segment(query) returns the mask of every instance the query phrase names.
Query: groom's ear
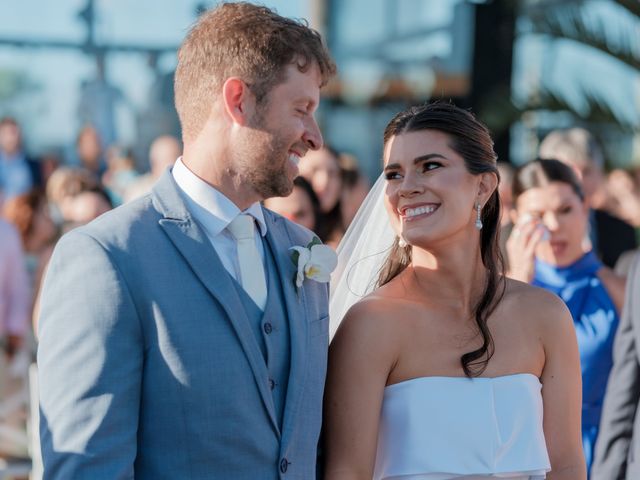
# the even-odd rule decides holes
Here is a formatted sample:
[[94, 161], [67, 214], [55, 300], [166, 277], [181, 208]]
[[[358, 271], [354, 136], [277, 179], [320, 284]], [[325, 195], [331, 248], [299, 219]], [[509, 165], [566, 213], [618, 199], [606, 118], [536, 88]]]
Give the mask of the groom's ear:
[[493, 193], [497, 188], [498, 184], [498, 179], [497, 175], [493, 172], [486, 172], [481, 174], [480, 175], [480, 181], [478, 187], [478, 195], [482, 204], [485, 204]]
[[246, 125], [247, 121], [251, 114], [254, 108], [255, 100], [253, 94], [246, 83], [238, 77], [230, 77], [224, 83], [222, 89], [222, 99], [225, 113], [231, 122], [242, 126]]

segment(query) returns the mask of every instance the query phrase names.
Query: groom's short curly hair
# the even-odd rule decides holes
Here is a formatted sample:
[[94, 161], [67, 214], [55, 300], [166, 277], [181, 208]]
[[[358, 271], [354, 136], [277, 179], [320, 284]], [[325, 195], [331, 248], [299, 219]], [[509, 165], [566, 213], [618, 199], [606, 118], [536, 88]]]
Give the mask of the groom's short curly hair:
[[307, 71], [314, 62], [318, 65], [323, 86], [335, 72], [336, 68], [318, 32], [308, 27], [305, 22], [282, 17], [269, 8], [244, 2], [225, 3], [203, 14], [187, 35], [178, 53], [178, 64], [175, 75], [175, 101], [185, 140], [194, 139], [202, 128], [209, 114], [215, 97], [227, 78], [237, 76], [247, 83], [260, 103], [273, 87], [284, 80], [284, 70], [287, 65], [295, 63], [301, 72]]

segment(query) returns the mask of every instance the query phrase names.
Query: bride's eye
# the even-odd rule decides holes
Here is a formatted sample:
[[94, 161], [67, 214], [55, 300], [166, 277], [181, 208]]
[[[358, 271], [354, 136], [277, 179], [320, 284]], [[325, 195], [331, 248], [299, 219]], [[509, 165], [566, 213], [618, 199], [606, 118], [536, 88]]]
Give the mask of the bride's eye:
[[398, 179], [400, 178], [400, 174], [396, 171], [385, 172], [385, 178], [387, 181], [392, 180]]
[[439, 162], [429, 161], [423, 163], [421, 168], [423, 173], [432, 170], [436, 169], [442, 166], [443, 165]]

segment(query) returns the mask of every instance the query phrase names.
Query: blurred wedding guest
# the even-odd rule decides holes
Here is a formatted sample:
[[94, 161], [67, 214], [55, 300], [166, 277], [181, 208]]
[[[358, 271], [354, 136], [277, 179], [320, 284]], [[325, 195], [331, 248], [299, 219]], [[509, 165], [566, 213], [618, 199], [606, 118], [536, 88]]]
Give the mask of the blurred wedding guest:
[[[58, 227], [62, 235], [75, 228], [90, 222], [113, 208], [110, 197], [104, 187], [94, 180], [93, 176], [81, 169], [62, 169], [55, 172], [52, 176], [47, 187], [47, 197], [56, 199], [59, 203], [57, 211], [60, 216]], [[36, 292], [33, 310], [33, 325], [34, 331], [37, 336], [40, 296], [40, 288]], [[48, 263], [48, 258], [39, 277], [44, 277]]]
[[102, 183], [105, 186], [113, 204], [117, 206], [122, 204], [126, 192], [136, 181], [139, 175], [135, 168], [135, 158], [131, 149], [115, 145], [108, 148], [106, 154], [107, 164], [107, 168], [102, 177]]
[[30, 192], [13, 198], [6, 202], [2, 211], [5, 219], [14, 225], [20, 234], [25, 260], [25, 265], [28, 272], [32, 291], [37, 292], [43, 271], [51, 255], [54, 242], [57, 236], [57, 228], [50, 217], [48, 203], [45, 195], [42, 191], [35, 189]]
[[32, 305], [32, 298], [19, 235], [13, 226], [0, 219], [0, 463], [6, 468], [0, 468], [2, 479], [26, 480], [26, 476], [13, 476], [7, 467], [8, 462], [12, 460], [24, 461], [28, 456], [27, 448], [28, 440], [26, 423], [27, 407], [26, 371], [30, 361], [30, 316]]
[[[636, 240], [640, 239], [640, 178], [637, 178], [632, 170], [614, 169], [607, 177], [607, 189], [610, 195], [611, 203], [611, 211], [634, 227], [636, 231]], [[621, 254], [615, 264], [615, 272], [620, 275], [627, 277], [633, 259], [638, 251], [637, 250], [630, 250]]]
[[339, 160], [339, 154], [332, 148], [325, 144], [321, 149], [308, 151], [305, 156], [301, 158], [298, 166], [300, 174], [310, 183], [319, 200], [320, 206], [320, 213], [316, 221], [318, 235], [323, 242], [336, 248], [345, 231], [340, 201], [343, 188], [342, 175]]
[[44, 188], [47, 184], [48, 180], [53, 173], [61, 166], [62, 162], [62, 154], [56, 149], [52, 149], [44, 152], [40, 157], [41, 186]]
[[591, 475], [592, 480], [635, 480], [640, 478], [640, 423], [637, 414], [640, 408], [640, 254], [636, 254], [631, 266], [627, 282], [625, 301], [614, 345], [614, 362], [607, 387], [600, 424], [600, 431], [596, 445]]
[[633, 179], [635, 185], [640, 189], [640, 165], [635, 165], [637, 166], [632, 167], [629, 169], [629, 173]]
[[7, 356], [11, 358], [23, 344], [30, 318], [31, 296], [19, 234], [12, 225], [0, 218], [0, 344]]
[[309, 182], [302, 177], [298, 177], [294, 179], [294, 187], [291, 194], [286, 197], [274, 197], [263, 200], [263, 203], [265, 207], [283, 216], [288, 219], [305, 227], [315, 232], [316, 226], [316, 219], [319, 208], [319, 201]]
[[149, 165], [150, 169], [148, 173], [138, 177], [127, 189], [124, 196], [124, 201], [127, 202], [144, 195], [150, 192], [153, 185], [168, 168], [172, 167], [176, 160], [181, 154], [181, 146], [179, 141], [175, 137], [168, 135], [164, 135], [155, 139], [150, 146], [149, 155]]
[[512, 211], [514, 226], [507, 244], [510, 262], [510, 277], [544, 288], [558, 295], [566, 304], [572, 315], [579, 345], [582, 379], [582, 439], [587, 468], [591, 465], [607, 380], [611, 369], [613, 343], [624, 298], [624, 281], [604, 266], [584, 239], [588, 229], [589, 209], [581, 185], [573, 169], [558, 160], [548, 159], [537, 159], [520, 167], [515, 173], [513, 183], [514, 210]]
[[80, 192], [93, 188], [99, 185], [99, 180], [94, 174], [82, 168], [68, 167], [61, 167], [52, 174], [47, 183], [46, 190], [46, 195], [51, 207], [53, 220], [58, 226], [62, 226], [72, 215], [70, 211], [72, 207], [72, 198]]
[[502, 162], [498, 162], [497, 165], [498, 171], [500, 175], [500, 183], [498, 189], [501, 207], [501, 216], [500, 220], [501, 228], [512, 224], [511, 220], [510, 213], [513, 208], [512, 185], [513, 184], [514, 168], [510, 163]]
[[10, 117], [5, 117], [0, 119], [0, 205], [2, 204], [3, 198], [6, 199], [28, 192], [32, 187], [41, 185], [41, 175], [39, 162], [27, 155], [24, 151], [20, 126], [14, 118]]
[[102, 186], [98, 185], [82, 191], [73, 196], [70, 201], [66, 227], [64, 233], [76, 227], [86, 224], [112, 209], [113, 205], [107, 192]]
[[77, 137], [76, 144], [76, 154], [79, 161], [79, 165], [91, 172], [100, 178], [106, 169], [105, 161], [103, 157], [103, 150], [98, 132], [92, 125], [85, 125], [80, 131]]
[[607, 177], [607, 189], [613, 204], [611, 207], [615, 214], [636, 228], [640, 228], [640, 185], [638, 185], [632, 172], [621, 169], [613, 169]]
[[500, 177], [500, 182], [498, 186], [498, 191], [501, 208], [499, 245], [502, 254], [504, 267], [507, 272], [509, 269], [508, 256], [506, 246], [506, 242], [511, 232], [513, 225], [511, 218], [510, 213], [513, 208], [512, 193], [512, 188], [514, 169], [510, 163], [504, 162], [498, 162], [497, 167]]
[[583, 187], [585, 197], [590, 208], [588, 234], [594, 250], [598, 256], [606, 266], [613, 267], [621, 254], [636, 247], [636, 239], [634, 229], [629, 224], [605, 211], [606, 201], [606, 190], [604, 182], [604, 154], [594, 138], [587, 130], [580, 128], [573, 128], [566, 130], [555, 130], [548, 134], [540, 145], [539, 154], [540, 158], [554, 158], [572, 167], [578, 175]]
[[340, 201], [343, 224], [344, 229], [347, 229], [370, 190], [370, 183], [366, 177], [362, 173], [359, 168], [357, 160], [353, 155], [343, 153], [339, 157], [340, 167], [342, 174], [343, 187]]
[[630, 272], [631, 266], [636, 255], [640, 250], [640, 249], [636, 249], [625, 252], [619, 257], [614, 268], [615, 273], [620, 276], [626, 278]]

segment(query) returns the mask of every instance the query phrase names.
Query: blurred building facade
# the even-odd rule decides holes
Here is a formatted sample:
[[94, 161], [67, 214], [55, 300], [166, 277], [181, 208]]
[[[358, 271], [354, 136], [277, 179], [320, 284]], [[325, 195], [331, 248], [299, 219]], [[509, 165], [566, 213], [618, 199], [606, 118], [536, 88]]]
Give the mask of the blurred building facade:
[[[639, 128], [640, 3], [628, 0], [490, 0], [266, 0], [266, 4], [291, 17], [306, 18], [325, 35], [339, 67], [339, 75], [328, 87], [318, 116], [327, 142], [356, 156], [371, 179], [380, 171], [382, 130], [393, 114], [408, 104], [439, 98], [473, 109], [492, 129], [501, 159], [521, 163], [534, 155], [539, 138], [550, 129], [580, 123], [598, 132], [613, 164], [640, 163], [637, 135]], [[59, 0], [54, 3], [26, 0], [3, 5], [0, 20], [0, 115], [15, 115], [23, 125], [28, 146], [36, 153], [54, 149], [71, 161], [75, 135], [84, 123], [94, 123], [105, 143], [116, 142], [134, 147], [142, 164], [150, 141], [159, 134], [177, 134], [179, 129], [173, 105], [173, 72], [176, 62], [176, 49], [198, 12], [219, 2], [191, 0], [176, 2], [169, 0]], [[607, 55], [606, 48], [621, 55]]]
[[512, 158], [516, 164], [526, 161], [536, 149], [539, 139], [551, 129], [578, 125], [590, 129], [604, 146], [609, 167], [640, 167], [640, 6], [640, 2], [633, 0], [521, 0], [519, 4], [516, 39], [514, 46], [514, 74], [512, 86], [512, 100], [518, 107], [518, 117], [514, 121]]
[[424, 2], [419, 0], [333, 0], [327, 2], [325, 25], [330, 48], [337, 61], [339, 72], [337, 79], [328, 87], [323, 112], [323, 126], [327, 139], [339, 149], [356, 154], [370, 178], [374, 178], [381, 170], [382, 131], [394, 113], [408, 105], [434, 98], [456, 99], [457, 103], [469, 96], [472, 86], [474, 30], [474, 7], [470, 2], [452, 0], [448, 1]]

